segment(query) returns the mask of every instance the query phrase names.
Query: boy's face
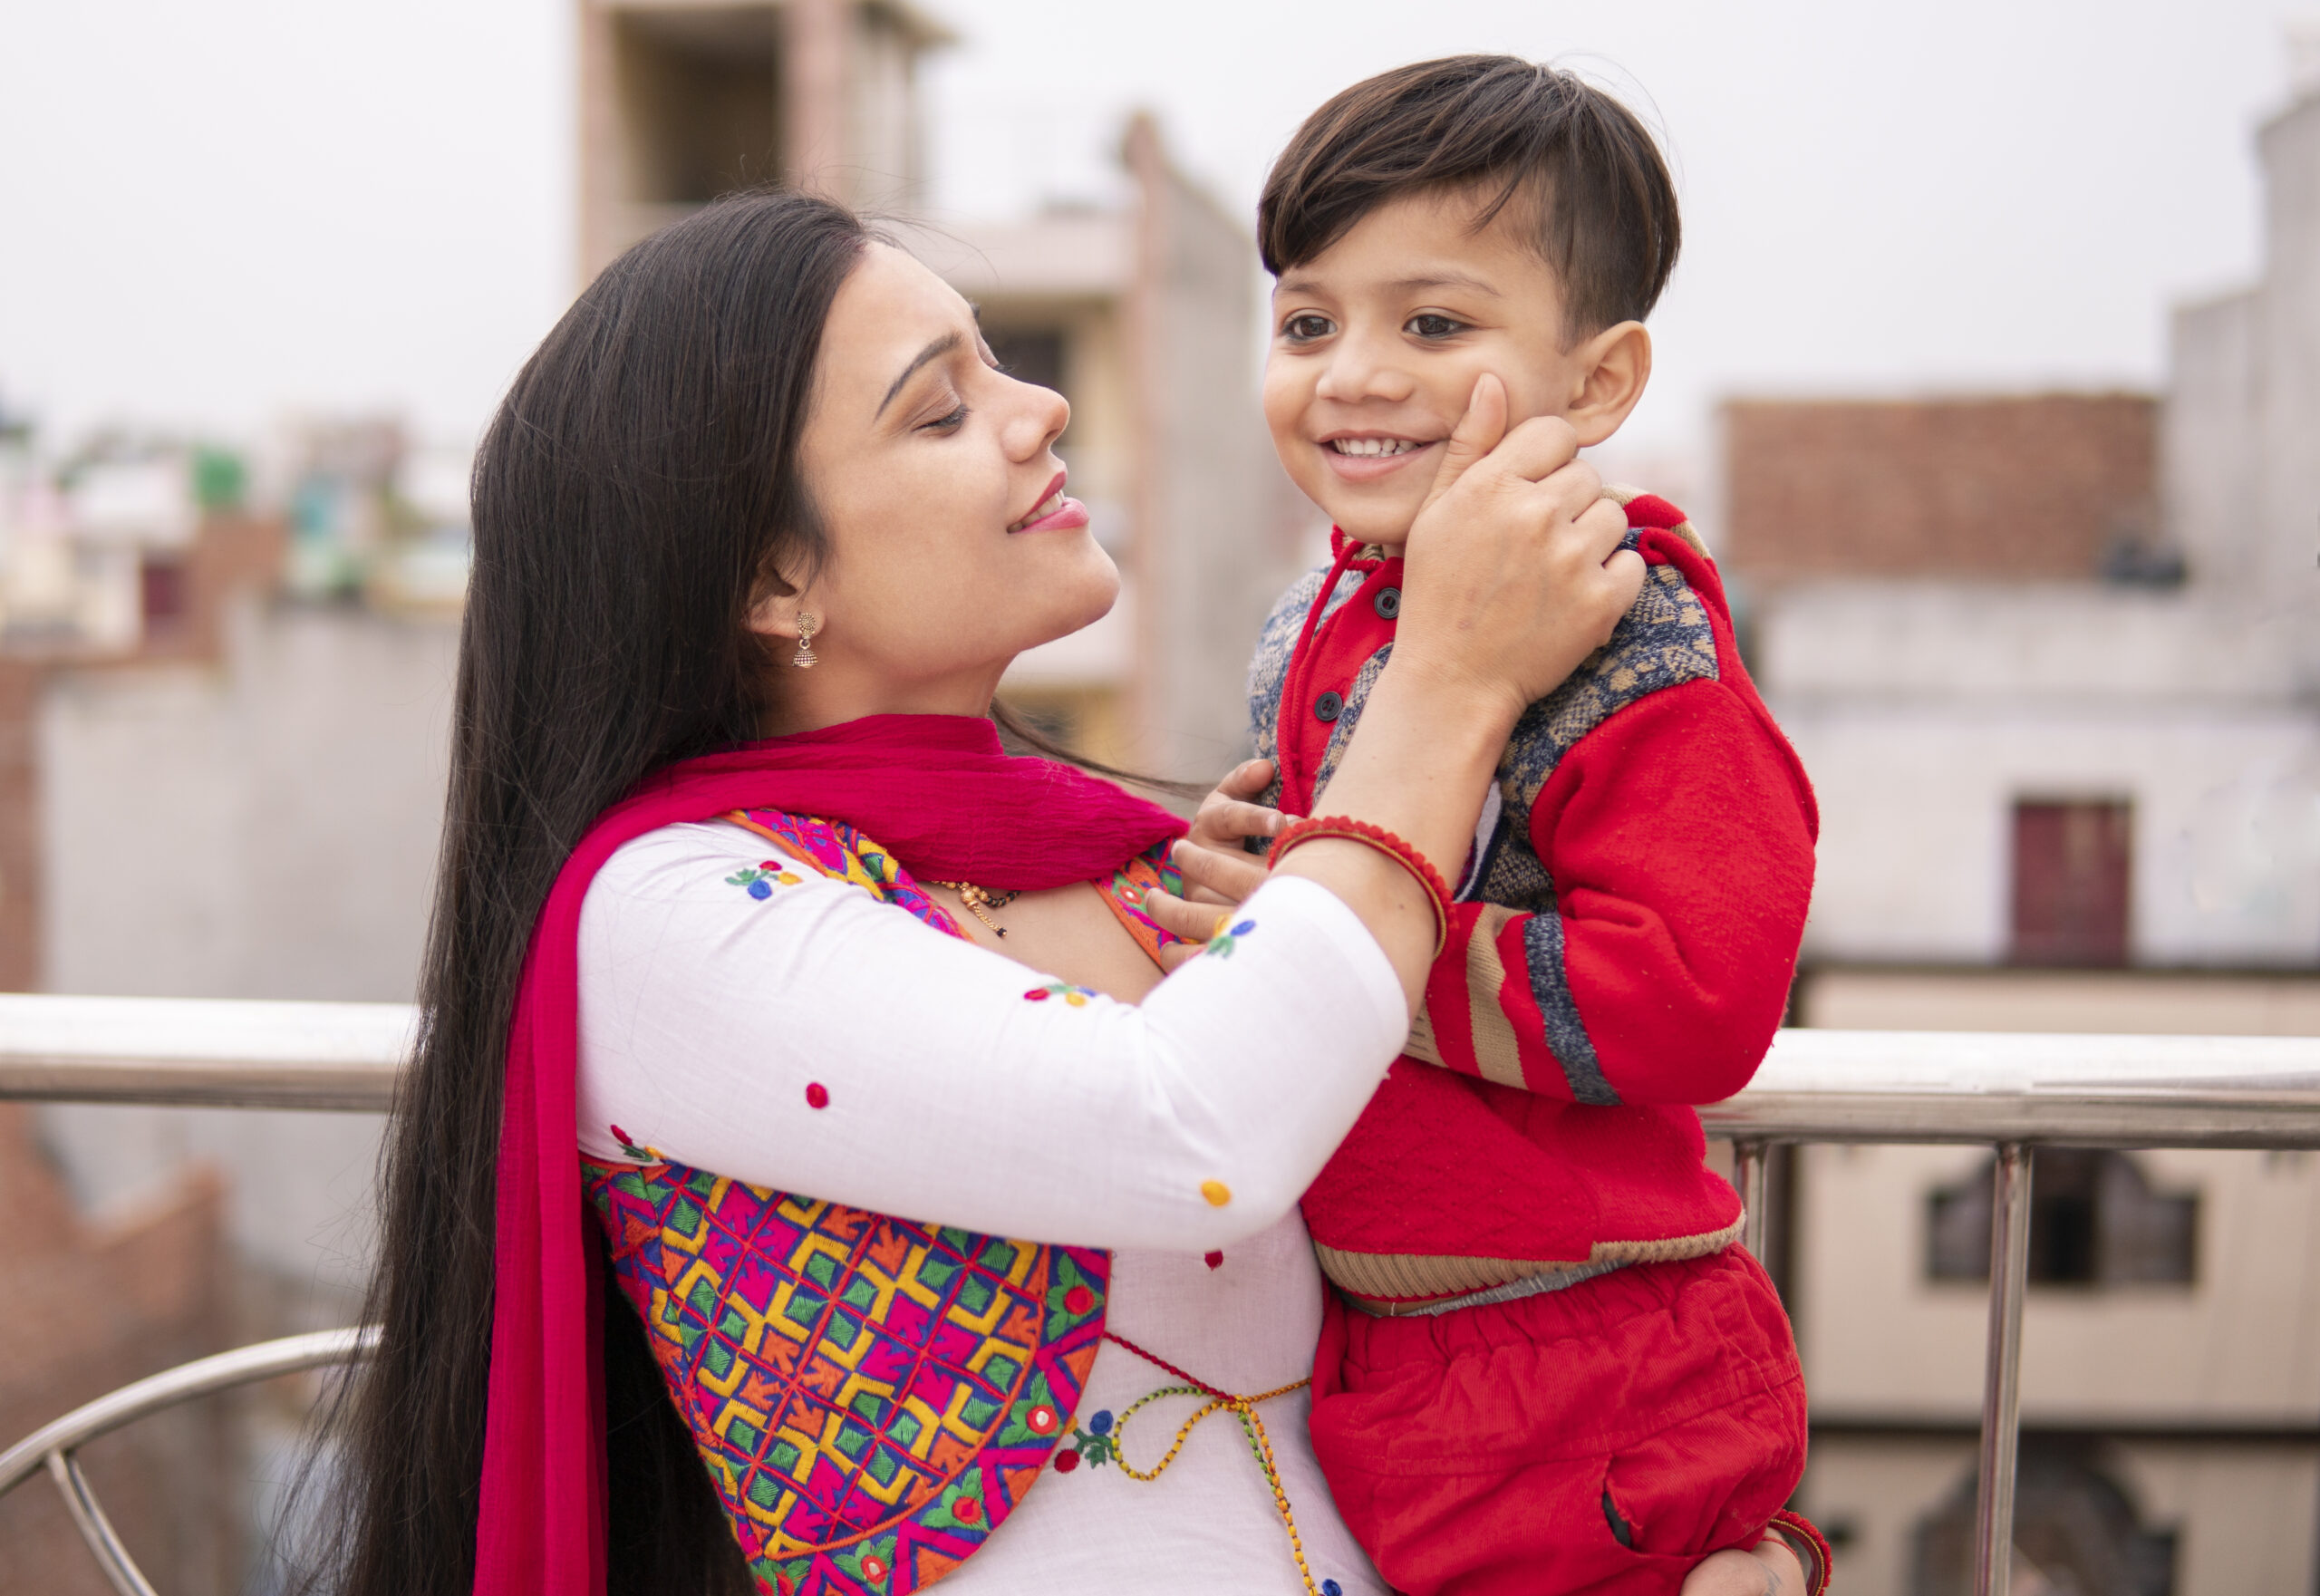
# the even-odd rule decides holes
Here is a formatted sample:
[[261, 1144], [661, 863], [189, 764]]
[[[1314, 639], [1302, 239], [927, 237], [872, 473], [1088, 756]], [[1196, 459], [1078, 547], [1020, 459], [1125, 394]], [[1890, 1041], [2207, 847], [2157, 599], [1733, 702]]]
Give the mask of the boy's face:
[[1263, 393], [1265, 415], [1280, 458], [1297, 486], [1356, 541], [1392, 546], [1405, 541], [1479, 376], [1493, 372], [1506, 385], [1511, 425], [1539, 415], [1571, 416], [1585, 443], [1608, 436], [1633, 402], [1631, 396], [1594, 438], [1573, 411], [1586, 400], [1600, 337], [1565, 348], [1563, 294], [1553, 270], [1515, 234], [1515, 204], [1480, 231], [1472, 227], [1484, 201], [1470, 190], [1405, 194], [1378, 206], [1320, 256], [1286, 271], [1276, 286]]

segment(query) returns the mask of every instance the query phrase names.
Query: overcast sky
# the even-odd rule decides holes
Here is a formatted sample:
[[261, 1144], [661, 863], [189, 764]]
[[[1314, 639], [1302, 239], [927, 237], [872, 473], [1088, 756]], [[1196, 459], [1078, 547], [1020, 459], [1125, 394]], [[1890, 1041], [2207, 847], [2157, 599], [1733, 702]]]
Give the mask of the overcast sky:
[[[1249, 212], [1267, 162], [1305, 111], [1358, 76], [1411, 58], [1499, 49], [1574, 64], [1620, 88], [1668, 138], [1687, 208], [1685, 257], [1657, 317], [1660, 372], [1630, 433], [1658, 448], [1696, 446], [1716, 398], [1731, 392], [1858, 392], [2159, 382], [2170, 304], [2234, 286], [2257, 269], [2261, 241], [2253, 130], [2286, 96], [2285, 25], [2312, 11], [2289, 0], [1959, 0], [1907, 6], [1861, 0], [923, 0], [963, 36], [927, 76], [937, 207], [987, 215], [1098, 189], [1125, 111], [1151, 105], [1180, 161], [1239, 212]], [[442, 444], [467, 440], [572, 291], [572, 0], [0, 0], [0, 405], [35, 415], [53, 441], [111, 418], [246, 438], [288, 410], [393, 409]]]

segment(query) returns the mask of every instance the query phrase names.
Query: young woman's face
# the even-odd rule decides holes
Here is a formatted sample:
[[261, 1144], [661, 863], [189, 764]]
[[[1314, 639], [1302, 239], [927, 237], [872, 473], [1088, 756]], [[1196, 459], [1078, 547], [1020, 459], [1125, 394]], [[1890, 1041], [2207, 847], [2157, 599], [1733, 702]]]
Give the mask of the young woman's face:
[[816, 392], [800, 450], [805, 480], [827, 531], [829, 558], [797, 603], [819, 620], [815, 691], [848, 687], [849, 709], [976, 713], [1015, 653], [1082, 628], [1107, 613], [1119, 593], [1118, 571], [1089, 534], [1087, 510], [1064, 494], [1066, 469], [1052, 450], [1070, 414], [1060, 394], [1015, 380], [998, 369], [966, 301], [905, 252], [874, 243], [836, 295], [823, 334]]

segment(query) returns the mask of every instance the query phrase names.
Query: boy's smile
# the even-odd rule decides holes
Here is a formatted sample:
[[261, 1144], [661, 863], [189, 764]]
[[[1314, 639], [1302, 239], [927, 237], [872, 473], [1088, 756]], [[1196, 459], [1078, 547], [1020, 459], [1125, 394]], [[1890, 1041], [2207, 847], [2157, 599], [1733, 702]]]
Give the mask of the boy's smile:
[[1477, 229], [1484, 195], [1465, 189], [1411, 193], [1380, 203], [1321, 255], [1284, 273], [1273, 294], [1273, 329], [1265, 372], [1263, 406], [1279, 456], [1298, 487], [1355, 539], [1398, 546], [1426, 499], [1450, 437], [1481, 374], [1494, 373], [1507, 386], [1511, 422], [1546, 413], [1567, 416], [1589, 444], [1608, 437], [1632, 406], [1648, 370], [1648, 338], [1638, 324], [1625, 323], [1567, 346], [1564, 297], [1553, 271], [1522, 238], [1520, 200]]

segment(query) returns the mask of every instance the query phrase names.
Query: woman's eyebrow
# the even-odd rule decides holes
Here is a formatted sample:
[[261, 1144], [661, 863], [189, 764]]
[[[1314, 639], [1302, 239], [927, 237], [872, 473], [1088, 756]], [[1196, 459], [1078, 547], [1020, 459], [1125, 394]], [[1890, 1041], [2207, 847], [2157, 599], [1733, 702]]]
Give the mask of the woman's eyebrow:
[[934, 339], [923, 348], [896, 378], [887, 391], [879, 406], [876, 414], [881, 416], [914, 374], [930, 362], [954, 352], [962, 345], [963, 339], [960, 333], [954, 331]]

